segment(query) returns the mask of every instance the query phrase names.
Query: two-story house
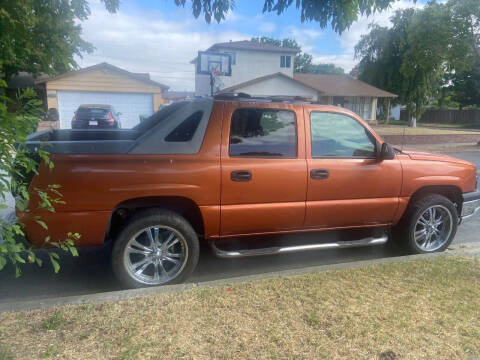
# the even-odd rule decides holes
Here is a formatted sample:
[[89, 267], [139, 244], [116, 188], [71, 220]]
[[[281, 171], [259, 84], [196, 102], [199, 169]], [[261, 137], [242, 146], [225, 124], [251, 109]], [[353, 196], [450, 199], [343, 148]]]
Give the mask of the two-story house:
[[[367, 120], [376, 121], [377, 98], [395, 98], [395, 95], [372, 86], [352, 77], [345, 75], [302, 74], [294, 72], [294, 60], [297, 50], [249, 41], [231, 41], [212, 45], [207, 51], [219, 53], [229, 54], [231, 63], [231, 75], [218, 77], [214, 92], [243, 92], [255, 96], [298, 96], [308, 99], [313, 102], [343, 106], [355, 112]], [[199, 73], [197, 66], [197, 57], [190, 62], [195, 65], [195, 95], [200, 96], [209, 95], [211, 90], [209, 75]]]
[[[232, 41], [228, 42], [214, 44], [205, 51], [229, 54], [231, 59], [231, 76], [224, 76], [221, 78], [222, 88], [226, 88], [263, 76], [278, 72], [293, 77], [293, 63], [295, 55], [299, 51], [295, 49], [281, 47], [249, 41]], [[195, 65], [195, 92], [197, 96], [210, 95], [210, 76], [203, 74], [199, 74]], [[196, 57], [191, 63], [196, 65]]]

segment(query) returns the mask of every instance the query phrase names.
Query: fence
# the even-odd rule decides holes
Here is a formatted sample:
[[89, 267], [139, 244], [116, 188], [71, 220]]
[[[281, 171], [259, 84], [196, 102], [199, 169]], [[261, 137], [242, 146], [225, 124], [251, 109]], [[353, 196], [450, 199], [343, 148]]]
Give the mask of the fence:
[[[420, 122], [425, 123], [438, 123], [447, 124], [451, 123], [466, 124], [476, 124], [480, 125], [480, 110], [426, 110], [422, 116]], [[401, 110], [400, 115], [400, 120], [407, 121], [409, 118], [407, 110]]]

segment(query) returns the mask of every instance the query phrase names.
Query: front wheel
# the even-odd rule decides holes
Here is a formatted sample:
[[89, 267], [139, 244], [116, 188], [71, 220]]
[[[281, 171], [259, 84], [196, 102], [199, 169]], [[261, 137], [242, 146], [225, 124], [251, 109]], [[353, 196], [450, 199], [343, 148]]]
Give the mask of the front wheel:
[[112, 253], [112, 265], [115, 276], [125, 285], [129, 287], [140, 287], [170, 284], [183, 282], [194, 270], [198, 261], [199, 253], [199, 244], [197, 235], [189, 223], [182, 217], [174, 212], [159, 210], [148, 210], [140, 213], [133, 217], [129, 224], [122, 230], [115, 242]]
[[399, 224], [400, 230], [397, 235], [397, 239], [412, 253], [431, 253], [444, 251], [452, 242], [457, 230], [458, 222], [458, 213], [453, 203], [447, 198], [441, 195], [434, 194], [428, 195], [414, 203], [408, 211], [404, 220]]

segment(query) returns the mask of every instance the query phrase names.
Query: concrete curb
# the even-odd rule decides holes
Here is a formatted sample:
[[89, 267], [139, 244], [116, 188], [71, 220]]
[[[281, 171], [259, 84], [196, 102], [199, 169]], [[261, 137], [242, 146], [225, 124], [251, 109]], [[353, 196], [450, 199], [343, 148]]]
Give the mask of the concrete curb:
[[8, 312], [23, 311], [70, 305], [111, 302], [132, 299], [145, 296], [159, 294], [177, 293], [194, 288], [204, 288], [222, 286], [245, 282], [316, 273], [330, 270], [353, 269], [373, 265], [405, 262], [447, 256], [461, 255], [480, 256], [480, 242], [463, 245], [456, 245], [449, 248], [446, 252], [430, 254], [411, 255], [395, 257], [334, 264], [314, 266], [298, 269], [294, 269], [237, 277], [197, 283], [191, 283], [125, 290], [91, 294], [65, 297], [44, 299], [36, 301], [12, 302], [0, 303], [0, 313]]

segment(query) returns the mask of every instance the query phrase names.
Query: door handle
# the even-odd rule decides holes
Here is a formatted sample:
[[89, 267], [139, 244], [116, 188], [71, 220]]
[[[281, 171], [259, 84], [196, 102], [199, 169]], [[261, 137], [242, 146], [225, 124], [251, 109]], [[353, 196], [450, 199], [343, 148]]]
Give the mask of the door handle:
[[312, 169], [310, 172], [310, 177], [313, 179], [317, 180], [328, 179], [329, 177], [329, 171], [325, 169]]
[[247, 182], [251, 180], [252, 179], [252, 175], [250, 171], [246, 170], [238, 170], [236, 171], [232, 171], [231, 174], [231, 180], [237, 182]]

